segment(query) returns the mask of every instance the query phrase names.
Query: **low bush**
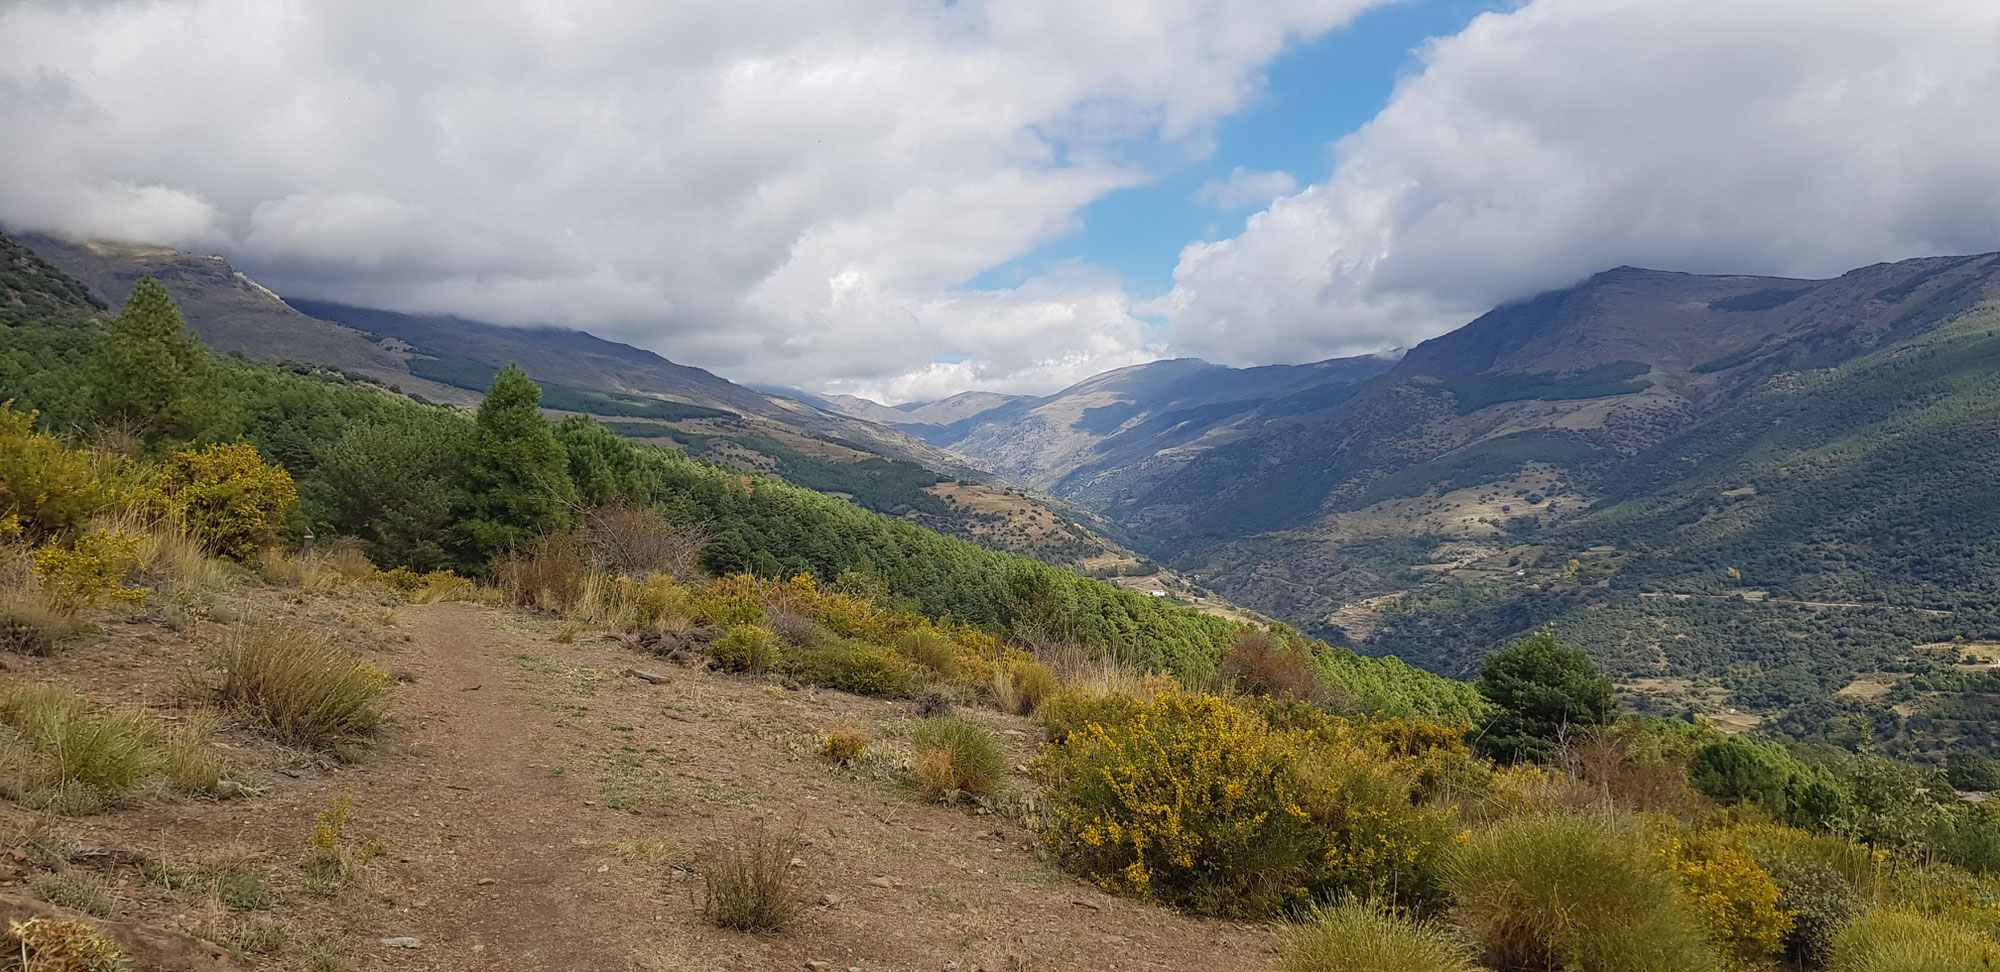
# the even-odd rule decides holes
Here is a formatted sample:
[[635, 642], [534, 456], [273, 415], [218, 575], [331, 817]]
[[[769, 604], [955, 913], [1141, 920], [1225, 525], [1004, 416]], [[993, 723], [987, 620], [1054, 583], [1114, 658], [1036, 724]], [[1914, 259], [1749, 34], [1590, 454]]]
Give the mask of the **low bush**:
[[739, 931], [769, 931], [783, 928], [799, 913], [805, 900], [801, 884], [803, 871], [790, 865], [801, 844], [795, 836], [776, 834], [760, 827], [743, 830], [733, 840], [712, 845], [696, 862], [696, 869], [704, 878], [703, 918], [719, 927]]
[[709, 647], [710, 654], [717, 667], [725, 671], [755, 673], [767, 672], [777, 665], [781, 656], [778, 637], [768, 629], [757, 626], [739, 626], [731, 629]]
[[11, 591], [0, 596], [0, 650], [33, 656], [46, 656], [54, 653], [58, 645], [75, 631], [76, 622], [73, 617], [55, 608], [37, 593], [29, 591]]
[[459, 576], [449, 570], [436, 570], [419, 573], [404, 566], [372, 575], [371, 580], [402, 594], [414, 603], [435, 603], [475, 599], [477, 587], [470, 579]]
[[687, 623], [690, 619], [691, 591], [668, 574], [653, 574], [640, 579], [623, 576], [617, 578], [615, 588], [616, 596], [623, 605], [627, 621], [632, 627], [643, 630], [663, 630]]
[[778, 670], [808, 685], [886, 698], [899, 698], [908, 694], [914, 682], [914, 671], [910, 663], [892, 649], [874, 644], [848, 642], [817, 648], [800, 648], [783, 652], [778, 661]]
[[1469, 948], [1445, 927], [1396, 914], [1362, 902], [1349, 902], [1313, 911], [1304, 922], [1287, 930], [1279, 947], [1280, 972], [1476, 972]]
[[322, 747], [373, 733], [380, 723], [389, 676], [316, 632], [274, 625], [243, 625], [232, 631], [216, 653], [223, 676], [218, 695], [223, 703], [254, 724], [291, 744]]
[[150, 715], [138, 710], [100, 708], [66, 687], [52, 683], [18, 685], [0, 695], [0, 721], [13, 729], [18, 739], [6, 748], [4, 764], [16, 797], [61, 812], [84, 812], [94, 810], [135, 788], [160, 765], [155, 748], [160, 726]]
[[1588, 969], [1592, 972], [1716, 972], [1722, 964], [1707, 944], [1697, 916], [1685, 905], [1669, 865], [1651, 850], [1642, 830], [1625, 819], [1602, 815], [1553, 815], [1511, 818], [1473, 835], [1452, 861], [1447, 882], [1455, 902], [1454, 913], [1489, 966], [1507, 969]]
[[1989, 802], [1957, 807], [1932, 824], [1923, 842], [1941, 859], [1970, 872], [1987, 875], [2000, 873], [2000, 805]]
[[700, 576], [700, 555], [713, 538], [707, 531], [678, 524], [651, 507], [619, 501], [589, 509], [584, 514], [583, 536], [592, 560], [610, 573], [643, 577], [656, 574], [676, 580]]
[[1326, 696], [1326, 688], [1319, 678], [1311, 655], [1303, 643], [1292, 643], [1270, 631], [1247, 630], [1241, 633], [1220, 660], [1220, 675], [1229, 689], [1251, 695], [1275, 697], [1290, 697], [1309, 702], [1319, 701]]
[[1860, 911], [1860, 900], [1846, 880], [1831, 866], [1823, 862], [1807, 860], [1781, 860], [1769, 870], [1780, 891], [1777, 908], [1792, 916], [1792, 925], [1782, 943], [1785, 957], [1804, 968], [1822, 968], [1831, 956], [1834, 941], [1839, 931]]
[[999, 661], [993, 677], [992, 690], [996, 702], [1002, 710], [1019, 715], [1029, 715], [1048, 697], [1060, 689], [1061, 683], [1053, 669], [1024, 653], [1011, 651]]
[[942, 677], [949, 678], [956, 674], [958, 647], [952, 640], [933, 628], [925, 627], [904, 632], [895, 639], [894, 647], [907, 658]]
[[592, 572], [580, 541], [571, 534], [549, 534], [495, 558], [492, 565], [493, 579], [505, 598], [514, 604], [549, 611], [566, 611], [574, 606], [586, 577]]
[[[1163, 693], [1146, 702], [1107, 695], [1086, 703], [1118, 719], [1086, 717], [1037, 763], [1052, 810], [1045, 838], [1061, 864], [1109, 889], [1210, 913], [1263, 916], [1349, 895], [1380, 898], [1420, 908], [1436, 903], [1442, 855], [1452, 842], [1451, 811], [1416, 805], [1416, 781], [1408, 763], [1362, 745], [1364, 734], [1337, 720], [1313, 730], [1273, 730], [1255, 713], [1213, 696]], [[1070, 696], [1058, 695], [1047, 706], [1067, 716]]]
[[1752, 972], [1766, 968], [1780, 951], [1793, 928], [1796, 916], [1780, 907], [1781, 890], [1774, 880], [1747, 851], [1712, 837], [1670, 837], [1663, 852], [1680, 879], [1683, 891], [1710, 941], [1733, 972]]
[[139, 553], [142, 537], [120, 530], [94, 531], [79, 535], [69, 548], [52, 543], [39, 549], [34, 556], [32, 571], [39, 580], [50, 605], [58, 610], [71, 613], [94, 607], [106, 599], [133, 604], [143, 603], [147, 593], [144, 588], [124, 586], [132, 576], [146, 567]]
[[946, 686], [933, 684], [919, 689], [913, 694], [911, 701], [911, 710], [918, 718], [933, 718], [951, 715], [961, 701], [960, 696]]
[[160, 483], [170, 509], [209, 550], [223, 557], [241, 561], [249, 559], [276, 540], [277, 529], [299, 496], [291, 475], [281, 467], [265, 462], [252, 445], [236, 443], [215, 445], [175, 453], [167, 462]]
[[976, 797], [989, 795], [996, 791], [1007, 770], [1004, 753], [994, 735], [971, 721], [956, 716], [923, 721], [912, 733], [913, 766], [923, 793], [934, 799], [950, 799], [960, 795]]
[[35, 541], [57, 533], [67, 533], [124, 502], [126, 493], [120, 481], [118, 465], [83, 449], [74, 449], [57, 436], [32, 431], [37, 413], [17, 411], [8, 403], [0, 403], [0, 508], [8, 511], [9, 534]]
[[1947, 920], [1898, 909], [1885, 909], [1866, 914], [1849, 923], [1835, 938], [1827, 968], [1831, 972], [1971, 972], [1975, 970], [2000, 968], [2000, 946], [1974, 929]]
[[769, 608], [767, 612], [767, 626], [789, 646], [804, 648], [825, 647], [837, 641], [836, 637], [813, 617], [798, 610], [782, 608]]
[[849, 766], [857, 762], [865, 752], [870, 742], [870, 736], [863, 730], [852, 727], [845, 727], [834, 730], [825, 736], [817, 753], [820, 759], [835, 766]]
[[1145, 702], [1164, 692], [1178, 692], [1177, 683], [1167, 676], [1131, 676], [1121, 673], [1107, 672], [1100, 675], [1072, 680], [1044, 701], [1034, 713], [1035, 720], [1044, 727], [1052, 742], [1061, 744], [1072, 734], [1093, 723], [1102, 726], [1120, 725], [1137, 714]]

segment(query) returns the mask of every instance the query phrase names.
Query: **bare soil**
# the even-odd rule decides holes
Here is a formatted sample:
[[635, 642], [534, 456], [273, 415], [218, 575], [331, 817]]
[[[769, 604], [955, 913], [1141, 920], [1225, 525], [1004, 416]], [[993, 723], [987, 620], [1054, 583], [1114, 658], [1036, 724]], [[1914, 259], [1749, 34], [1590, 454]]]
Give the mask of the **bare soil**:
[[[927, 803], [909, 783], [902, 743], [911, 715], [908, 705], [675, 667], [586, 632], [521, 615], [467, 604], [383, 607], [362, 599], [250, 593], [239, 609], [337, 627], [397, 676], [390, 729], [343, 761], [274, 745], [240, 728], [226, 733], [251, 796], [219, 802], [151, 793], [98, 815], [55, 819], [0, 801], [0, 827], [18, 848], [35, 848], [9, 883], [37, 886], [81, 874], [102, 887], [109, 916], [178, 930], [264, 920], [287, 928], [287, 944], [274, 955], [242, 957], [241, 966], [312, 969], [371, 969], [476, 970], [518, 969], [1211, 970], [1268, 967], [1268, 928], [1195, 918], [1106, 895], [1049, 865], [1020, 817], [1034, 791], [1021, 775], [990, 807]], [[53, 659], [7, 657], [10, 679], [64, 678], [105, 701], [140, 702], [174, 712], [199, 676], [202, 644], [220, 634], [214, 623], [181, 634], [152, 623], [116, 624]], [[702, 851], [760, 827], [800, 837], [795, 866], [810, 903], [790, 928], [766, 935], [721, 931], [700, 918]], [[213, 897], [168, 889], [144, 877], [144, 861], [218, 861], [249, 862], [273, 898], [269, 912], [230, 912]], [[301, 866], [317, 813], [341, 793], [353, 795], [345, 843], [378, 852], [339, 888], [312, 887]], [[861, 726], [879, 741], [858, 767], [836, 770], [812, 755], [826, 730]], [[1027, 763], [1040, 739], [1030, 723], [985, 711], [963, 710], [1007, 735], [1013, 763]], [[73, 862], [59, 873], [46, 848], [63, 846]], [[622, 674], [629, 667], [666, 678], [660, 685]], [[419, 948], [385, 946], [393, 938], [416, 938]]]

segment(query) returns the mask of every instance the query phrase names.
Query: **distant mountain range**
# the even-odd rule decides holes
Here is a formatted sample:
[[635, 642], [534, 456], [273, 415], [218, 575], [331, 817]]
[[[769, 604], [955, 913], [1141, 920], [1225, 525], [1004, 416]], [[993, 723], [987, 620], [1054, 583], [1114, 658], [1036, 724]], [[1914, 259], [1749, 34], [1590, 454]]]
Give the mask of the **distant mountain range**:
[[2000, 641], [2000, 312], [2000, 254], [1875, 264], [1828, 280], [1689, 275], [1624, 267], [1496, 310], [1400, 356], [1239, 370], [1179, 359], [1114, 371], [1043, 398], [961, 397], [890, 408], [830, 398], [824, 406], [886, 423], [1119, 523], [1130, 543], [1237, 602], [1330, 638], [1462, 676], [1493, 646], [1549, 621], [1596, 652], [1638, 697], [1733, 718], [1790, 717], [1797, 726], [1821, 726], [1839, 711], [1907, 742], [1913, 718], [1931, 741], [1975, 734], [1988, 701], [1923, 694], [1971, 646]]

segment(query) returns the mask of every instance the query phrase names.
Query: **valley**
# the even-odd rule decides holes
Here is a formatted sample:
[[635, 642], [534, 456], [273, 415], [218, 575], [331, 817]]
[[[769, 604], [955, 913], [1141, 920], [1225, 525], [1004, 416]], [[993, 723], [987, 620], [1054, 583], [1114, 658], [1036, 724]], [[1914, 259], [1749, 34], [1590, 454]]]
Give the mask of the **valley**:
[[1985, 738], [1954, 693], [1838, 694], [1860, 672], [1930, 666], [1913, 646], [1941, 638], [1987, 639], [2000, 629], [2000, 587], [1985, 542], [1994, 477], [1984, 444], [2000, 429], [2000, 405], [1991, 398], [2000, 256], [1932, 258], [1863, 268], [1830, 280], [1695, 276], [1624, 268], [1495, 311], [1395, 358], [1347, 359], [1306, 366], [1227, 369], [1187, 359], [1108, 373], [1045, 399], [981, 397], [865, 413], [1099, 513], [1128, 532], [1133, 547], [1238, 603], [1331, 640], [1463, 678], [1488, 649], [1551, 622], [1626, 680], [1696, 677], [1715, 687], [1643, 701], [1718, 717], [1740, 707], [1810, 738], [1851, 714], [1872, 722], [1871, 732], [1923, 749]]

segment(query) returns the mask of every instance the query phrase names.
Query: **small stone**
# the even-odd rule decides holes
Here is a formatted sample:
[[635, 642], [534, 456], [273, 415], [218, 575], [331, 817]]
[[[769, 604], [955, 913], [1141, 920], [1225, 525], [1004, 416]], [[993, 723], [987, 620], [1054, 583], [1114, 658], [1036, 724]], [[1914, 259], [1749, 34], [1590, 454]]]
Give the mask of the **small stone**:
[[867, 883], [872, 886], [882, 888], [891, 889], [903, 887], [904, 882], [896, 878], [884, 876], [880, 876], [869, 879]]
[[803, 868], [807, 866], [805, 861], [801, 858], [795, 857], [790, 859], [789, 866], [793, 868]]
[[414, 937], [394, 937], [381, 939], [380, 943], [383, 947], [406, 949], [418, 949], [422, 947], [421, 941]]
[[805, 968], [814, 972], [824, 972], [832, 967], [830, 963], [818, 960], [808, 960], [805, 964]]
[[842, 903], [843, 898], [836, 894], [830, 892], [822, 895], [819, 900], [819, 904], [823, 907], [830, 908], [838, 907]]
[[475, 884], [483, 886], [497, 884], [497, 879], [488, 877], [479, 879]]
[[1018, 737], [1022, 737], [1026, 734], [1018, 729], [1004, 729], [1002, 733], [1004, 735]]

